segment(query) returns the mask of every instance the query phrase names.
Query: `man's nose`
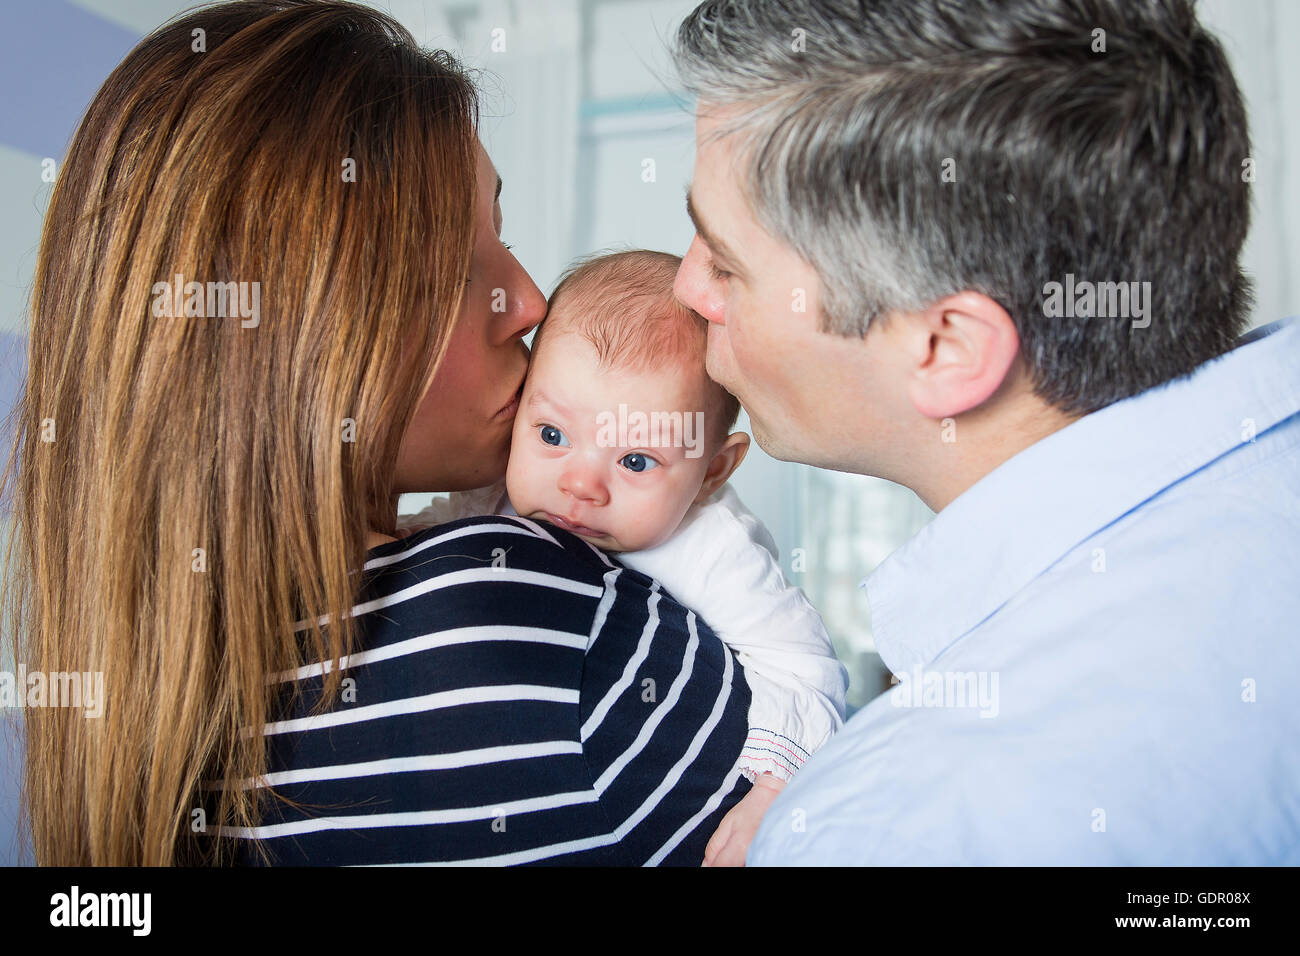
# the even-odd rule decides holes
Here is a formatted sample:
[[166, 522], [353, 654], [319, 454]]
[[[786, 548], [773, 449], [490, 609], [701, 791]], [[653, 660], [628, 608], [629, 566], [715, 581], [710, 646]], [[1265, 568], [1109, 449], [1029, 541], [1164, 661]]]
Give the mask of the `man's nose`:
[[717, 285], [709, 275], [705, 261], [708, 255], [707, 247], [696, 234], [681, 263], [674, 282], [674, 294], [679, 301], [697, 312], [707, 320], [717, 324], [724, 324], [725, 308], [725, 299]]
[[565, 469], [560, 476], [559, 485], [561, 492], [574, 498], [598, 506], [602, 506], [608, 502], [608, 494], [604, 484], [597, 472], [596, 468], [584, 462], [575, 462]]

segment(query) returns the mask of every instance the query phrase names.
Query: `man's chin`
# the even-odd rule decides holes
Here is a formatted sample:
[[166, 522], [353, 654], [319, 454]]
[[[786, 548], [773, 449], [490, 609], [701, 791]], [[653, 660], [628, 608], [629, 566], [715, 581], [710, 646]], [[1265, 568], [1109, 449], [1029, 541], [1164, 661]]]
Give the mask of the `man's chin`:
[[772, 437], [760, 422], [755, 421], [751, 414], [749, 423], [752, 436], [756, 444], [769, 456], [778, 460], [785, 460], [779, 453], [783, 447], [780, 443], [773, 441]]
[[762, 421], [758, 421], [750, 414], [750, 429], [753, 439], [766, 454], [775, 460], [798, 463], [806, 463], [808, 459], [798, 446], [783, 440], [780, 435], [770, 432], [764, 425]]

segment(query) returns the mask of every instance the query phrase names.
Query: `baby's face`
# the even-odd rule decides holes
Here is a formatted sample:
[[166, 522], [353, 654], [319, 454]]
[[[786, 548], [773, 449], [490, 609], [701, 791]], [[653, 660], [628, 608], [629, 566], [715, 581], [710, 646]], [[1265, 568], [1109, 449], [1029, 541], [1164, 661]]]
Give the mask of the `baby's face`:
[[[709, 461], [703, 435], [697, 431], [705, 410], [705, 385], [680, 370], [640, 373], [599, 371], [596, 349], [581, 335], [558, 330], [547, 334], [530, 367], [515, 420], [507, 477], [509, 499], [518, 514], [564, 527], [605, 551], [634, 551], [656, 546], [672, 534], [702, 488]], [[677, 411], [689, 432], [672, 434], [663, 428], [655, 444], [617, 444], [621, 440], [655, 439], [654, 434], [636, 434], [634, 414], [641, 411], [648, 418]], [[629, 423], [624, 435], [617, 435], [621, 404], [627, 406], [621, 418]]]

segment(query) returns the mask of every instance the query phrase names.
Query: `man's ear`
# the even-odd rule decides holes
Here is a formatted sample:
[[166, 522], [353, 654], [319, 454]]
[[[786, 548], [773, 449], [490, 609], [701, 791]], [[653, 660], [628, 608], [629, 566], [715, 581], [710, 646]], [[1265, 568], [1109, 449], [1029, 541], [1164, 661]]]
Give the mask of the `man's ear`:
[[1014, 322], [1002, 306], [986, 295], [967, 291], [940, 300], [920, 312], [901, 317], [908, 359], [907, 392], [912, 405], [922, 416], [937, 420], [957, 415], [977, 407], [990, 398], [1006, 379], [1019, 351], [1019, 337]]
[[746, 455], [750, 445], [750, 437], [745, 432], [736, 432], [728, 436], [719, 450], [710, 461], [699, 492], [694, 499], [695, 504], [701, 503], [723, 485], [740, 465]]

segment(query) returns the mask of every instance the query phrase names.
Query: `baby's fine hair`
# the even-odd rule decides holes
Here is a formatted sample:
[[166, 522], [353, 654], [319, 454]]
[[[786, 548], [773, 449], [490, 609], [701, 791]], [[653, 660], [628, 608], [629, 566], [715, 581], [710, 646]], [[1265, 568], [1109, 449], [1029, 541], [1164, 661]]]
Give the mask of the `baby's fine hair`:
[[[550, 297], [548, 316], [534, 335], [533, 350], [537, 354], [548, 330], [575, 332], [593, 344], [602, 370], [650, 371], [671, 364], [697, 371], [708, 383], [709, 407], [705, 410], [713, 443], [719, 446], [737, 422], [740, 406], [736, 398], [705, 374], [704, 363], [707, 340], [707, 320], [675, 298], [672, 287], [682, 258], [669, 253], [645, 250], [601, 252], [576, 260], [563, 274]], [[558, 323], [552, 319], [558, 304], [565, 307]]]

